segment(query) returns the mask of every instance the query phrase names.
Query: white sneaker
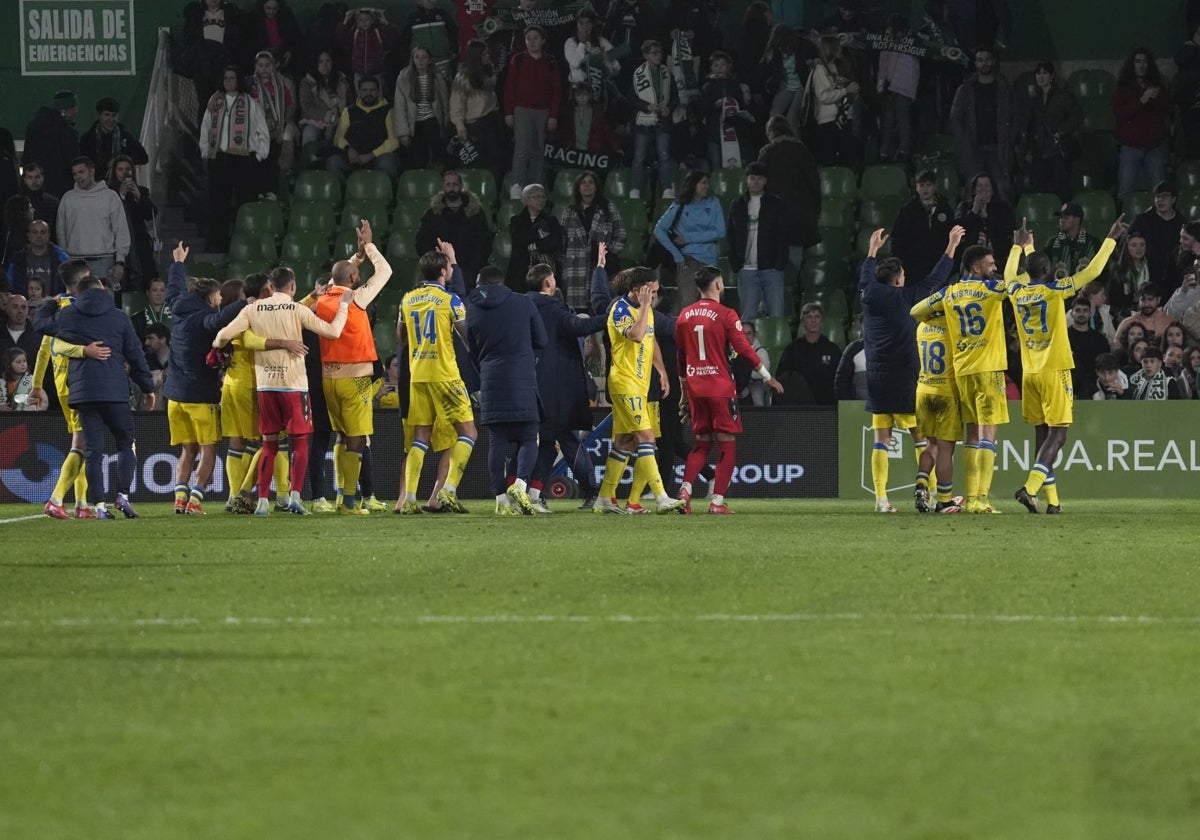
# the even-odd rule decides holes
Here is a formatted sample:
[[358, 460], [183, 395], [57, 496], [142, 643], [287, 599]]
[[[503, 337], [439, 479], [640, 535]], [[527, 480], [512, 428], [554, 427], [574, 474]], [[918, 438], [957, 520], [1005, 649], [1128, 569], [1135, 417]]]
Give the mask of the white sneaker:
[[642, 196], [641, 195], [641, 191], [637, 189], [631, 189], [629, 192], [629, 198], [633, 200], [640, 200]]
[[664, 199], [673, 201], [675, 198], [675, 190], [669, 186], [668, 188], [664, 189], [661, 197]]
[[628, 511], [622, 508], [611, 498], [598, 498], [592, 509], [593, 513], [606, 514], [628, 515]]
[[540, 499], [533, 501], [533, 508], [537, 514], [549, 514], [553, 512], [547, 505], [544, 500]]
[[899, 510], [886, 499], [882, 499], [877, 501], [875, 507], [875, 512], [880, 513], [895, 513]]
[[681, 498], [672, 499], [667, 498], [658, 501], [655, 510], [655, 514], [665, 514], [682, 510], [685, 504], [685, 500]]
[[510, 199], [520, 200], [522, 197], [522, 186], [514, 183], [510, 188]]

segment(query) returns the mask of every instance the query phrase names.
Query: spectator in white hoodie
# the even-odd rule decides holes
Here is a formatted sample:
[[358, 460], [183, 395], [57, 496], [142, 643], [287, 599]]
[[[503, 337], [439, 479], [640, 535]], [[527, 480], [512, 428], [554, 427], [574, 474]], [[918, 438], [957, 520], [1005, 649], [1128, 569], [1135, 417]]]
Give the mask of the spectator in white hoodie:
[[130, 249], [131, 239], [125, 212], [121, 199], [104, 181], [95, 179], [95, 165], [89, 157], [77, 157], [72, 162], [71, 172], [76, 186], [61, 197], [57, 213], [57, 232], [60, 244], [69, 255], [86, 260], [93, 276], [110, 277], [115, 287], [119, 288], [124, 276], [124, 266]]

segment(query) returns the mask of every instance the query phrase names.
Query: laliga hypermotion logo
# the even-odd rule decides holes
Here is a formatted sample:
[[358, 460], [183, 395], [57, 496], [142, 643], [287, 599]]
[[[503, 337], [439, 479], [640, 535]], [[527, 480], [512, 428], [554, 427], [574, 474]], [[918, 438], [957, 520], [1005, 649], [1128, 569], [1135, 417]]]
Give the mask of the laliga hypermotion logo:
[[53, 445], [45, 443], [32, 444], [27, 425], [17, 425], [0, 432], [0, 501], [11, 502], [41, 503], [48, 499], [53, 489], [65, 455]]

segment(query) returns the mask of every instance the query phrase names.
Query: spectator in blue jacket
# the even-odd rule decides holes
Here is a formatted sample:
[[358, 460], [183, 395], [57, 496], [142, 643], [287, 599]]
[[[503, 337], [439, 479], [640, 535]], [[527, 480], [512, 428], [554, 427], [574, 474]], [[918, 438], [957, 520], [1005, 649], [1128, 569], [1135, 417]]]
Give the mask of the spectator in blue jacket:
[[[488, 429], [488, 465], [492, 489], [497, 501], [496, 513], [500, 515], [519, 515], [514, 503], [522, 515], [533, 515], [535, 511], [527, 488], [537, 459], [537, 434], [542, 412], [538, 391], [535, 351], [545, 349], [547, 338], [543, 322], [531, 300], [506, 286], [504, 271], [489, 265], [479, 273], [477, 286], [470, 295], [467, 313], [467, 331], [471, 354], [480, 371], [481, 424]], [[512, 445], [517, 447], [514, 483], [506, 488], [506, 462]]]
[[916, 387], [920, 364], [916, 341], [916, 323], [909, 313], [910, 308], [945, 283], [953, 268], [955, 252], [965, 233], [964, 227], [956, 226], [950, 230], [945, 251], [928, 276], [912, 286], [906, 286], [905, 268], [897, 258], [889, 258], [877, 263], [875, 256], [888, 237], [882, 228], [873, 232], [868, 255], [861, 267], [859, 289], [863, 310], [863, 334], [866, 356], [867, 393], [866, 410], [871, 413], [875, 438], [872, 470], [876, 493], [876, 512], [896, 512], [886, 497], [888, 448], [894, 426], [910, 431], [919, 459], [916, 498], [918, 511], [929, 511], [928, 477], [932, 467], [932, 457], [924, 458], [925, 442], [916, 427]]
[[107, 359], [86, 358], [70, 360], [68, 371], [69, 406], [79, 412], [86, 444], [87, 501], [96, 508], [95, 519], [114, 519], [103, 502], [105, 428], [112, 434], [117, 446], [116, 508], [127, 518], [138, 517], [128, 497], [136, 469], [133, 420], [129, 402], [129, 377], [146, 396], [147, 408], [154, 408], [154, 385], [141, 343], [128, 316], [116, 307], [112, 292], [104, 287], [100, 278], [89, 275], [79, 281], [79, 292], [72, 306], [59, 308], [57, 303], [46, 304], [39, 313], [37, 325], [39, 330], [69, 343], [83, 345], [100, 342], [112, 350]]
[[676, 201], [670, 205], [657, 222], [653, 235], [674, 260], [680, 309], [698, 300], [699, 292], [694, 281], [694, 273], [703, 266], [718, 264], [718, 242], [726, 236], [726, 223], [719, 199], [708, 194], [709, 187], [707, 175], [697, 171], [688, 171], [678, 192]]
[[607, 247], [602, 241], [598, 246], [598, 264], [593, 272], [591, 295], [593, 316], [581, 317], [571, 310], [557, 295], [557, 278], [551, 266], [544, 264], [535, 265], [528, 272], [529, 296], [541, 318], [547, 335], [546, 346], [538, 353], [537, 370], [538, 390], [542, 400], [543, 418], [538, 434], [539, 442], [537, 460], [532, 476], [530, 494], [537, 513], [551, 513], [542, 496], [542, 489], [554, 463], [557, 444], [584, 496], [586, 506], [597, 495], [590, 463], [578, 466], [580, 447], [575, 431], [592, 429], [588, 384], [589, 376], [583, 362], [580, 338], [605, 330], [608, 304], [611, 298], [608, 276], [605, 266]]
[[[203, 515], [201, 504], [215, 465], [216, 445], [220, 438], [219, 406], [221, 399], [220, 370], [208, 365], [206, 359], [217, 333], [232, 321], [247, 304], [242, 299], [220, 310], [220, 282], [210, 278], [187, 278], [185, 264], [189, 250], [180, 242], [173, 251], [174, 261], [169, 270], [167, 289], [167, 303], [172, 313], [169, 370], [164, 393], [168, 401], [168, 418], [172, 445], [182, 445], [174, 491], [175, 513], [180, 514]], [[200, 460], [196, 468], [196, 485], [189, 485], [197, 454]]]

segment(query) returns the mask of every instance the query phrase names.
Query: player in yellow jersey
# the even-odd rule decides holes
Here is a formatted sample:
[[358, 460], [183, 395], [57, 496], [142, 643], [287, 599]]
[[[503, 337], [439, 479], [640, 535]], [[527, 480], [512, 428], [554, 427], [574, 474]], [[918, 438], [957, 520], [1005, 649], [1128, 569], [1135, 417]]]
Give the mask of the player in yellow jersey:
[[[1047, 514], [1061, 514], [1053, 465], [1066, 440], [1068, 429], [1073, 420], [1072, 372], [1074, 365], [1065, 314], [1065, 303], [1088, 283], [1098, 278], [1127, 228], [1123, 214], [1113, 225], [1097, 253], [1084, 269], [1073, 276], [1060, 279], [1054, 278], [1052, 265], [1044, 253], [1034, 253], [1033, 237], [1023, 221], [1005, 267], [1005, 279], [1015, 315], [1023, 368], [1022, 415], [1025, 422], [1035, 426], [1036, 460], [1024, 485], [1016, 491], [1015, 498], [1031, 513], [1038, 513], [1037, 494], [1044, 487], [1047, 494]], [[1024, 255], [1026, 272], [1021, 274], [1020, 263]]]
[[447, 289], [447, 283], [454, 278], [456, 287], [462, 288], [461, 271], [453, 259], [453, 247], [439, 241], [439, 250], [428, 252], [421, 257], [418, 268], [423, 284], [404, 295], [400, 315], [404, 330], [398, 329], [397, 353], [407, 352], [411, 379], [408, 418], [412, 426], [412, 444], [406, 457], [405, 502], [399, 512], [408, 515], [423, 512], [417, 501], [418, 484], [426, 453], [430, 450], [433, 428], [439, 416], [453, 425], [458, 436], [450, 454], [448, 478], [436, 498], [439, 504], [456, 512], [466, 512], [457, 497], [457, 489], [477, 438], [472, 409], [466, 387], [459, 373], [453, 339], [454, 331], [465, 341], [465, 308], [458, 294]]
[[1000, 513], [989, 502], [988, 495], [994, 469], [997, 426], [1009, 422], [1004, 373], [1007, 363], [1003, 316], [1005, 289], [1003, 279], [995, 277], [996, 265], [991, 249], [975, 244], [967, 248], [961, 261], [964, 273], [959, 280], [914, 306], [910, 314], [919, 321], [931, 320], [938, 312], [945, 314], [948, 337], [954, 348], [953, 365], [965, 427], [966, 513]]
[[[87, 348], [70, 344], [44, 334], [35, 363], [32, 377], [36, 387], [31, 393], [31, 401], [44, 407], [49, 401], [41, 387], [48, 364], [52, 366], [55, 388], [71, 440], [70, 449], [60, 469], [60, 476], [44, 508], [45, 515], [58, 519], [69, 519], [63, 503], [66, 495], [73, 487], [76, 500], [76, 518], [90, 518], [92, 514], [86, 502], [87, 479], [83, 468], [85, 444], [79, 413], [68, 405], [69, 396], [67, 379], [69, 359], [87, 355], [92, 358], [107, 359], [111, 351], [94, 343]], [[49, 317], [55, 308], [63, 308], [72, 305], [80, 279], [90, 275], [90, 269], [86, 261], [78, 259], [66, 262], [60, 268], [60, 275], [67, 290], [65, 294], [44, 303], [35, 320], [34, 328], [44, 333], [37, 325], [43, 316]]]
[[[629, 513], [619, 507], [615, 499], [616, 489], [629, 460], [634, 459], [634, 485], [648, 484], [656, 499], [656, 513], [666, 513], [682, 509], [685, 503], [683, 499], [673, 499], [666, 494], [656, 459], [654, 420], [648, 402], [650, 383], [656, 352], [652, 306], [659, 286], [655, 271], [641, 266], [620, 271], [612, 281], [613, 293], [618, 296], [608, 311], [607, 332], [612, 348], [611, 367], [607, 381], [610, 401], [613, 407], [612, 443], [594, 512], [601, 513]], [[664, 398], [669, 394], [671, 385], [668, 378], [660, 372]]]
[[916, 423], [926, 436], [927, 446], [920, 459], [918, 469], [927, 478], [932, 471], [936, 480], [936, 502], [933, 511], [946, 514], [962, 512], [960, 501], [953, 496], [953, 455], [956, 444], [962, 439], [962, 424], [959, 398], [953, 368], [953, 344], [949, 341], [944, 314], [939, 314], [933, 319], [919, 323], [916, 336], [920, 366], [916, 394]]

